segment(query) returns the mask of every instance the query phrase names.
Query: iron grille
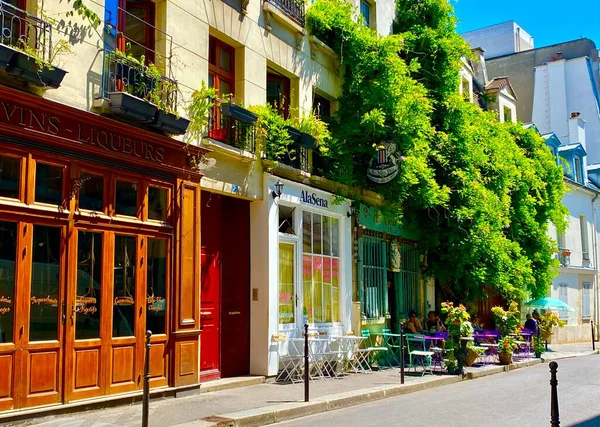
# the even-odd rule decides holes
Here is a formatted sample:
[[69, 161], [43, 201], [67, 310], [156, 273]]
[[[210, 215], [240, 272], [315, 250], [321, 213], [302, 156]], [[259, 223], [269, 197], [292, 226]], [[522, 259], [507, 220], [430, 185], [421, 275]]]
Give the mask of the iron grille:
[[51, 62], [52, 58], [52, 25], [48, 22], [42, 19], [32, 15], [4, 1], [0, 1], [0, 19], [1, 31], [0, 35], [2, 44], [19, 48], [25, 50], [28, 48], [35, 50], [36, 55], [45, 61]]
[[303, 2], [295, 0], [267, 0], [271, 3], [280, 9], [294, 21], [303, 27], [304, 27], [305, 23], [305, 7]]

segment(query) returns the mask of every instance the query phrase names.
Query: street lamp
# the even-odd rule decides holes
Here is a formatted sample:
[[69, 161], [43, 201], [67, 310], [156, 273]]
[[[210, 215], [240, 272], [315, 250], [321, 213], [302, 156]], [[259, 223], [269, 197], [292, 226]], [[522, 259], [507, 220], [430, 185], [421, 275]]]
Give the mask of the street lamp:
[[273, 198], [277, 198], [281, 196], [283, 189], [284, 185], [279, 179], [275, 185], [275, 189], [273, 191]]

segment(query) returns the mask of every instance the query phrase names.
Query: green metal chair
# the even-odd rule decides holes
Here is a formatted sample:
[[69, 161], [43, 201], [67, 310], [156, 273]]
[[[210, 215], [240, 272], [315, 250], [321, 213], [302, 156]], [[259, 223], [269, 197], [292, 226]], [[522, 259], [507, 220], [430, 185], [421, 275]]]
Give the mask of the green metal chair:
[[426, 340], [421, 336], [417, 336], [410, 334], [412, 336], [407, 336], [406, 340], [407, 348], [407, 352], [409, 355], [409, 372], [412, 368], [416, 373], [418, 365], [423, 368], [422, 375], [423, 377], [427, 372], [433, 376], [433, 371], [432, 358], [435, 352], [426, 350]]
[[371, 371], [372, 370], [371, 366], [374, 361], [381, 359], [382, 353], [386, 353], [389, 349], [387, 347], [375, 346], [373, 344], [371, 334], [368, 329], [362, 329], [361, 332], [361, 336], [364, 338], [365, 348], [358, 350], [362, 353], [361, 356], [361, 363], [362, 365], [366, 364], [365, 370]]
[[385, 361], [386, 365], [392, 367], [400, 365], [400, 336], [397, 334], [393, 334], [389, 328], [382, 328], [382, 334], [384, 341], [384, 345], [389, 349], [385, 354]]

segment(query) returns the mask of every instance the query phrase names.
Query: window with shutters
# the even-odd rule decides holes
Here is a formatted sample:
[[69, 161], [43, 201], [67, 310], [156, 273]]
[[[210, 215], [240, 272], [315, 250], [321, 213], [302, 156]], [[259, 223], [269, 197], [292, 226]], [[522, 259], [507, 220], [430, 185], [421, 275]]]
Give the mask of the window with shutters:
[[591, 315], [591, 309], [590, 305], [591, 297], [591, 289], [592, 287], [590, 282], [582, 282], [582, 319], [590, 319]]
[[[568, 284], [566, 283], [562, 283], [560, 284], [559, 285], [559, 299], [565, 303], [568, 304]], [[562, 320], [568, 320], [568, 312], [560, 309], [559, 314], [559, 318]]]

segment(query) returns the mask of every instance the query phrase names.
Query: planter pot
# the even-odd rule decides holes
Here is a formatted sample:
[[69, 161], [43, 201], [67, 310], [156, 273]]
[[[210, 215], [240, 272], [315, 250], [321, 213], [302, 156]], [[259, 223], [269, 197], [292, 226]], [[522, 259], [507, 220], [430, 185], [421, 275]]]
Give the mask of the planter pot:
[[478, 352], [470, 348], [467, 348], [467, 354], [463, 362], [465, 366], [471, 367], [475, 362], [479, 356]]
[[22, 52], [17, 52], [13, 56], [8, 67], [6, 68], [6, 72], [11, 75], [32, 85], [44, 87], [58, 88], [67, 72], [57, 67], [50, 69], [45, 68], [41, 69], [37, 64], [34, 58]]
[[5, 69], [10, 63], [12, 58], [19, 52], [9, 46], [4, 45], [0, 43], [0, 68]]
[[252, 124], [256, 123], [258, 116], [250, 111], [231, 103], [221, 103], [221, 111], [223, 115], [231, 117], [242, 122]]
[[302, 135], [300, 131], [298, 129], [288, 126], [287, 130], [294, 144], [295, 143], [300, 143], [301, 141]]
[[541, 358], [542, 353], [540, 352], [535, 352], [535, 358]]
[[185, 134], [190, 122], [191, 121], [183, 117], [177, 117], [176, 115], [159, 110], [158, 110], [155, 117], [155, 121], [150, 124], [153, 128], [158, 129], [166, 133], [173, 134]]
[[512, 362], [512, 353], [503, 352], [499, 352], [501, 353], [498, 353], [500, 365], [510, 365]]
[[542, 340], [547, 341], [549, 340], [552, 334], [552, 332], [548, 331], [541, 331], [540, 333]]
[[125, 92], [115, 92], [108, 94], [111, 104], [111, 110], [115, 113], [131, 119], [146, 123], [153, 122], [158, 110], [157, 106]]
[[310, 135], [305, 133], [301, 133], [301, 142], [300, 140], [301, 145], [307, 148], [311, 149], [315, 149], [315, 139], [314, 137]]

